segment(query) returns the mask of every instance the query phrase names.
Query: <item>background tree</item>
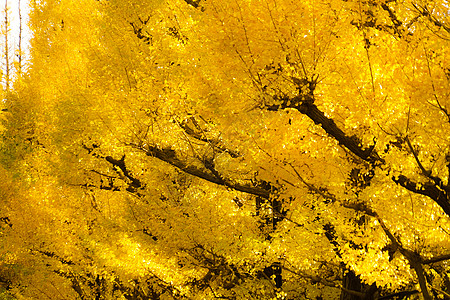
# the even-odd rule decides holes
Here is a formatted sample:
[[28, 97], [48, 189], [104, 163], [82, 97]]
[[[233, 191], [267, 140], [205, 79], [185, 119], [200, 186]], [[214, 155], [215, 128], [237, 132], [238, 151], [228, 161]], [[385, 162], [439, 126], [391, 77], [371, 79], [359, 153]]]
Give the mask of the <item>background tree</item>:
[[23, 32], [23, 25], [24, 21], [23, 21], [21, 0], [18, 0], [17, 9], [19, 22], [18, 37], [18, 47], [16, 55], [17, 59], [17, 66], [16, 68], [19, 75], [21, 74], [23, 65], [23, 52], [24, 54], [22, 42]]
[[4, 60], [3, 64], [4, 66], [4, 83], [7, 91], [8, 91], [10, 87], [11, 77], [11, 68], [12, 62], [10, 58], [10, 45], [9, 41], [10, 29], [10, 15], [9, 11], [8, 2], [9, 1], [5, 0], [3, 15], [4, 14], [3, 30], [4, 44], [4, 52], [3, 50]]
[[31, 67], [7, 102], [9, 116], [3, 134], [1, 159], [5, 175], [4, 245], [5, 253], [15, 253], [3, 267], [9, 275], [5, 294], [35, 298], [125, 299], [215, 299], [393, 299], [397, 297], [448, 298], [450, 289], [448, 274], [450, 215], [449, 189], [450, 150], [449, 121], [448, 8], [444, 1], [301, 1], [118, 1], [47, 1], [35, 2], [30, 16], [33, 31]]

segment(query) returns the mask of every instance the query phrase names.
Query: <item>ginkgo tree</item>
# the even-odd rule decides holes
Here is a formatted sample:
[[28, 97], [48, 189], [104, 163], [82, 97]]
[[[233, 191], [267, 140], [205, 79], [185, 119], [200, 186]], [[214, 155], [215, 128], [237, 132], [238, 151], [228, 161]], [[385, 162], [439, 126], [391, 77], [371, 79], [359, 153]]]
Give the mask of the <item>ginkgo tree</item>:
[[331, 0], [327, 1], [217, 0], [131, 0], [31, 1], [30, 25], [33, 32], [30, 66], [5, 96], [1, 147], [2, 237], [2, 264], [0, 270], [2, 296], [23, 299], [409, 299], [450, 299], [450, 218], [450, 121], [449, 8], [446, 0]]

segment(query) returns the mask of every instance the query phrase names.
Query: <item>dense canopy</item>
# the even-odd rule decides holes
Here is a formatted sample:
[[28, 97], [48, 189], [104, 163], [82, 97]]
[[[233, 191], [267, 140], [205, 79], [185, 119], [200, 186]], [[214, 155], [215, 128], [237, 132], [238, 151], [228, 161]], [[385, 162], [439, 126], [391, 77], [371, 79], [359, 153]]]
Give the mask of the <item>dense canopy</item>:
[[450, 299], [450, 51], [449, 1], [445, 0], [44, 0], [31, 2], [30, 25], [33, 32], [30, 65], [4, 96], [0, 146], [1, 239], [0, 290], [1, 299], [406, 299]]

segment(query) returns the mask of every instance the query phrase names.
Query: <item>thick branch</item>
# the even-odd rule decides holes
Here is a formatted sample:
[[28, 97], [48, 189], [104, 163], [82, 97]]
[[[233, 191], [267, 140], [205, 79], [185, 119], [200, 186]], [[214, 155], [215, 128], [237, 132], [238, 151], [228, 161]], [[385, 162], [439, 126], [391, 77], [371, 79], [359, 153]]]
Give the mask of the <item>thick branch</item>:
[[417, 276], [423, 297], [426, 300], [430, 300], [432, 299], [428, 291], [427, 284], [423, 267], [424, 261], [419, 254], [410, 250], [406, 249], [402, 246], [400, 241], [392, 234], [381, 218], [373, 211], [365, 205], [347, 205], [346, 207], [354, 209], [358, 211], [366, 212], [367, 214], [376, 218], [387, 236], [396, 249], [398, 249], [403, 256], [407, 259], [411, 267], [414, 269]]
[[364, 161], [373, 162], [379, 159], [373, 151], [373, 146], [366, 149], [363, 148], [358, 138], [354, 136], [348, 136], [337, 126], [333, 119], [327, 117], [313, 102], [312, 98], [304, 100], [295, 98], [291, 100], [286, 99], [282, 104], [269, 106], [266, 109], [276, 111], [280, 109], [294, 108], [311, 119], [314, 123], [321, 126], [327, 133], [329, 135], [335, 139], [342, 145]]
[[450, 254], [444, 254], [446, 255], [442, 255], [438, 256], [428, 259], [423, 260], [422, 264], [430, 264], [440, 262], [446, 260], [450, 260]]
[[[266, 109], [274, 111], [289, 108], [294, 108], [311, 119], [315, 124], [319, 125], [326, 131], [328, 135], [332, 137], [356, 156], [370, 163], [374, 166], [385, 164], [385, 161], [378, 155], [374, 149], [375, 144], [368, 148], [363, 148], [358, 138], [345, 134], [336, 124], [333, 119], [327, 117], [314, 103], [314, 96], [310, 94], [306, 95], [300, 95], [291, 99], [275, 99], [282, 102], [274, 105], [266, 106]], [[402, 174], [397, 178], [392, 178], [394, 182], [415, 193], [427, 196], [436, 202], [444, 211], [450, 217], [450, 185], [444, 186], [442, 179], [429, 174], [428, 178], [434, 183], [426, 183], [420, 187], [414, 182]]]
[[424, 300], [432, 300], [432, 298], [428, 291], [425, 275], [424, 277], [424, 270], [422, 265], [420, 261], [413, 264], [412, 265], [418, 277], [418, 279], [420, 287]]
[[125, 162], [125, 156], [124, 156], [119, 160], [117, 160], [111, 157], [112, 156], [108, 156], [104, 158], [114, 166], [119, 168], [123, 172], [124, 176], [131, 180], [131, 183], [129, 188], [132, 189], [140, 188], [142, 185], [139, 179], [133, 177], [129, 171], [126, 167]]
[[213, 174], [206, 169], [204, 170], [192, 165], [189, 165], [177, 157], [175, 151], [169, 148], [161, 149], [152, 146], [148, 146], [144, 149], [139, 147], [138, 149], [145, 151], [146, 155], [154, 157], [159, 159], [181, 170], [186, 173], [213, 183], [227, 187], [242, 192], [254, 195], [268, 199], [270, 195], [270, 190], [268, 190], [246, 184], [241, 184], [233, 182], [230, 180], [219, 177]]
[[427, 196], [435, 201], [444, 211], [450, 217], [450, 204], [448, 200], [448, 194], [446, 190], [437, 186], [433, 184], [425, 184], [421, 186], [417, 185], [416, 183], [411, 181], [410, 179], [403, 175], [399, 175], [398, 178], [392, 177], [393, 181], [398, 184], [412, 192], [423, 195]]
[[194, 7], [194, 8], [198, 8], [201, 0], [185, 0], [186, 3]]
[[335, 123], [332, 119], [326, 117], [324, 113], [318, 109], [317, 105], [310, 103], [302, 103], [302, 105], [297, 109], [301, 112], [306, 115], [317, 124], [321, 125], [321, 126], [328, 134], [336, 139], [339, 143], [343, 145], [353, 153], [357, 156], [366, 161], [372, 161], [375, 159], [371, 155], [373, 148], [364, 149], [356, 137], [350, 137], [343, 132]]

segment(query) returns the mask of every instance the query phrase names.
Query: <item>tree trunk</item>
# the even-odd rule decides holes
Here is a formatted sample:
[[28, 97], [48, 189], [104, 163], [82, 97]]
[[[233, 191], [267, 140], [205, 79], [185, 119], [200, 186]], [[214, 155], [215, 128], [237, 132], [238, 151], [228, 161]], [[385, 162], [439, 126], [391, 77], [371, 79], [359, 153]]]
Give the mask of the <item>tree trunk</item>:
[[349, 291], [361, 292], [362, 286], [362, 284], [360, 278], [356, 276], [354, 272], [352, 271], [343, 271], [347, 273], [345, 273], [343, 279], [342, 285], [344, 289], [342, 291], [340, 296], [340, 300], [362, 300], [359, 296], [349, 293]]
[[340, 300], [376, 300], [378, 297], [378, 289], [375, 284], [369, 285], [362, 283], [360, 278], [352, 271], [343, 271], [345, 272], [342, 285], [343, 287], [340, 297]]

